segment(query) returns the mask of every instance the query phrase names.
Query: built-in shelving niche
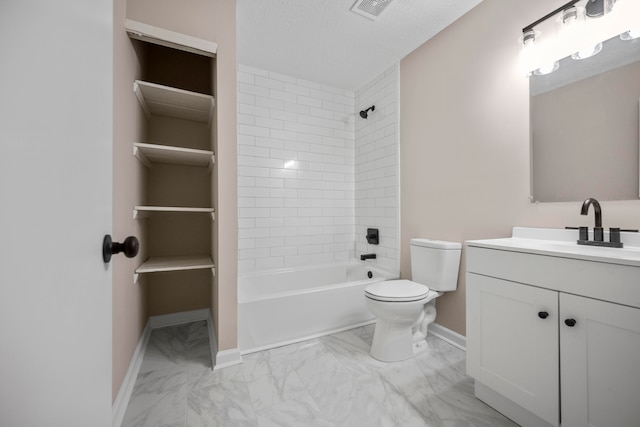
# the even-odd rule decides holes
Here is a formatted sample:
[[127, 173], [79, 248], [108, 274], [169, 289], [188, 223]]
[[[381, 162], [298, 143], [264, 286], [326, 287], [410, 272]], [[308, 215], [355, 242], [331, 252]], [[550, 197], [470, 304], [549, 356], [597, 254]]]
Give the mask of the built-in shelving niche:
[[[134, 282], [144, 273], [149, 289], [149, 299], [169, 301], [175, 308], [164, 307], [163, 311], [174, 312], [209, 307], [212, 278], [215, 273], [212, 250], [212, 237], [215, 214], [212, 197], [212, 172], [215, 161], [212, 139], [215, 105], [213, 89], [213, 70], [215, 66], [215, 45], [171, 32], [166, 37], [178, 42], [163, 43], [141, 34], [150, 28], [152, 33], [163, 31], [127, 20], [128, 31], [141, 65], [140, 77], [132, 82], [132, 89], [146, 118], [146, 138], [142, 141], [132, 141], [133, 154], [144, 166], [148, 192], [138, 205], [132, 207], [134, 218], [146, 221], [147, 236], [145, 244], [149, 257], [135, 270]], [[198, 45], [198, 49], [185, 48], [185, 39], [187, 44]], [[212, 274], [194, 274], [198, 270], [209, 270]]]

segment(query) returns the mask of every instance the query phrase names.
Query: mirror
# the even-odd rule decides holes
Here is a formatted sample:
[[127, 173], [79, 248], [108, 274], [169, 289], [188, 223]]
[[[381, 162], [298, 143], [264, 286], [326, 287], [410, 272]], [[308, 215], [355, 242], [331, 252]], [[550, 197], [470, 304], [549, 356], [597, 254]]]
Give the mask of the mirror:
[[569, 57], [560, 61], [558, 69], [548, 75], [530, 75], [531, 151], [531, 193], [533, 202], [553, 202], [582, 201], [588, 197], [594, 197], [599, 200], [630, 200], [639, 198], [640, 68], [640, 38], [625, 40], [617, 36], [603, 43], [602, 51], [596, 55], [586, 59], [574, 60]]

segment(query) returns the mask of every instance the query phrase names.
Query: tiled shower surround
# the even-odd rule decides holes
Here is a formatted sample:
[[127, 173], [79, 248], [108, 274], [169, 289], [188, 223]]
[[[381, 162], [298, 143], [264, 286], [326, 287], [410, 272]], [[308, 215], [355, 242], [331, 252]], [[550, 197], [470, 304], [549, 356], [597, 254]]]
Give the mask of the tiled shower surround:
[[[378, 264], [399, 272], [399, 134], [398, 130], [399, 88], [399, 66], [394, 66], [356, 92], [355, 105], [357, 112], [375, 105], [375, 111], [369, 112], [366, 120], [360, 118], [358, 113], [355, 123], [355, 195], [356, 209], [355, 214], [356, 224], [355, 247], [357, 256], [363, 253], [376, 252]], [[367, 229], [372, 227], [379, 228], [380, 242], [377, 246], [368, 245], [365, 238]]]
[[[366, 251], [379, 253], [378, 263], [398, 270], [398, 240], [397, 111], [397, 66], [390, 70], [356, 93], [334, 88], [268, 71], [240, 65], [238, 73], [238, 204], [239, 226], [239, 273], [346, 260]], [[364, 238], [367, 226], [380, 228], [381, 245], [368, 249]], [[366, 121], [358, 116], [360, 102], [381, 103]]]

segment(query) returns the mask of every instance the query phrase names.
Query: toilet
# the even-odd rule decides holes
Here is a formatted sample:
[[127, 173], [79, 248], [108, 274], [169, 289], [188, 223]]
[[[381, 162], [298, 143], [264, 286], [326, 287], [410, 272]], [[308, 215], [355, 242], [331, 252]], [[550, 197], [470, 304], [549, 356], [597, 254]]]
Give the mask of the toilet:
[[434, 321], [436, 316], [435, 299], [447, 291], [454, 291], [457, 286], [461, 249], [461, 243], [415, 238], [410, 241], [412, 280], [394, 280], [375, 283], [365, 288], [365, 301], [368, 308], [376, 318], [375, 330], [370, 355], [377, 360], [388, 362], [406, 360], [424, 352], [428, 349], [426, 341], [428, 325]]

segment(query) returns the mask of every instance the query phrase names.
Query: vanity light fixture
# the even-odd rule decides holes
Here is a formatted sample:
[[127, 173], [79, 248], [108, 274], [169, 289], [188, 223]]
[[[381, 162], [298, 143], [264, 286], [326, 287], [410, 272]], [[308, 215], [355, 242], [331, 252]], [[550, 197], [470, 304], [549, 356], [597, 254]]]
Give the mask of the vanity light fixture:
[[560, 12], [563, 12], [568, 9], [572, 7], [581, 0], [572, 0], [567, 3], [537, 20], [525, 27], [524, 27], [522, 31], [523, 35], [527, 34], [537, 26], [542, 23], [546, 21], [550, 18], [556, 15]]
[[[522, 71], [527, 75], [550, 72], [558, 68], [551, 65], [563, 58], [570, 56], [574, 59], [584, 59], [599, 53], [602, 49], [602, 42], [618, 35], [625, 40], [640, 36], [640, 0], [571, 0], [543, 17], [523, 28], [522, 35], [519, 39], [521, 44], [521, 61]], [[594, 3], [603, 3], [599, 6], [603, 13], [594, 13]], [[629, 31], [630, 28], [638, 30]]]
[[538, 45], [551, 37], [551, 33], [547, 34], [546, 28], [544, 32], [536, 28], [541, 24], [562, 12], [563, 15], [562, 20], [568, 22], [574, 20], [577, 16], [572, 14], [570, 10], [576, 10], [573, 6], [581, 0], [572, 0], [525, 27], [522, 30], [522, 36], [519, 41], [522, 43], [521, 60], [524, 70], [528, 74], [545, 75], [558, 69], [559, 65], [557, 58], [544, 55], [544, 50]]

